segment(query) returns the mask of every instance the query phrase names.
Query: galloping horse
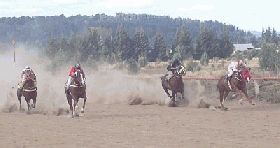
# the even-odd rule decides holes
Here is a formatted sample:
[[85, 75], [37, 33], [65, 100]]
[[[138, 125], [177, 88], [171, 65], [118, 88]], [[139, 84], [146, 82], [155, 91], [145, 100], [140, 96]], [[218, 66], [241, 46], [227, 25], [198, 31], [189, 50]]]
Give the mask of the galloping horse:
[[[222, 76], [219, 80], [217, 86], [218, 90], [219, 88], [220, 100], [221, 109], [225, 110], [228, 109], [224, 107], [224, 102], [230, 91], [237, 92], [241, 91], [242, 92], [243, 92], [248, 100], [249, 103], [253, 105], [252, 100], [248, 95], [247, 92], [246, 83], [248, 83], [250, 81], [251, 77], [250, 72], [250, 68], [245, 68], [240, 71], [238, 71], [234, 72], [230, 81], [231, 89], [229, 86], [227, 81], [226, 80], [226, 76]], [[242, 105], [242, 99], [240, 98], [240, 102]], [[241, 94], [238, 96], [241, 97]]]
[[[186, 70], [184, 66], [183, 65], [176, 66], [178, 67], [174, 69], [174, 68], [170, 70], [174, 70], [173, 75], [168, 81], [166, 80], [167, 74], [166, 75], [161, 77], [162, 85], [163, 88], [166, 93], [172, 100], [172, 105], [173, 107], [176, 106], [175, 103], [175, 95], [177, 98], [177, 94], [178, 92], [181, 93], [182, 97], [183, 100], [184, 98], [184, 84], [182, 78], [182, 76], [186, 74]], [[170, 97], [170, 93], [167, 91], [170, 90], [172, 91], [172, 95]]]
[[[81, 109], [81, 113], [84, 113], [85, 106], [87, 97], [86, 96], [86, 86], [85, 81], [82, 72], [83, 71], [77, 70], [74, 75], [73, 78], [73, 80], [70, 86], [69, 93], [66, 89], [66, 85], [65, 88], [65, 92], [68, 103], [70, 107], [70, 109], [72, 113], [72, 117], [76, 116], [75, 115], [76, 108], [78, 108], [79, 97], [84, 99], [84, 103], [82, 108]], [[73, 99], [73, 103], [72, 101]]]
[[[24, 96], [28, 107], [28, 111], [32, 110], [31, 109], [31, 107], [35, 108], [37, 95], [37, 88], [35, 87], [36, 75], [33, 73], [27, 73], [27, 78], [25, 84], [23, 86], [22, 91], [19, 87], [19, 85], [18, 83], [17, 96], [20, 103], [20, 111], [22, 106], [21, 103], [21, 97]], [[30, 104], [31, 99], [33, 100], [33, 104]], [[22, 83], [21, 81], [20, 83]]]

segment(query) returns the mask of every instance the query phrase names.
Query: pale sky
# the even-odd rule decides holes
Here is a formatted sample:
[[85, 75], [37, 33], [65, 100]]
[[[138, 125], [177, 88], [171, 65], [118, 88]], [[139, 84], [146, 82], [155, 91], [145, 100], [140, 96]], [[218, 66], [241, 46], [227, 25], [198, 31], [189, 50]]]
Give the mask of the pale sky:
[[173, 18], [177, 18], [177, 17], [194, 19], [205, 20], [216, 20], [223, 23], [234, 25], [245, 31], [261, 31], [263, 26], [266, 30], [267, 27], [275, 28], [279, 33], [280, 29], [280, 19], [278, 14], [280, 7], [280, 1], [274, 0], [196, 0], [0, 0], [0, 17], [40, 16], [53, 16], [63, 14], [67, 17], [78, 15], [78, 14], [91, 16], [100, 13], [105, 13], [106, 15], [115, 16], [118, 12], [140, 14], [145, 13], [153, 15], [161, 15], [159, 16], [167, 15]]

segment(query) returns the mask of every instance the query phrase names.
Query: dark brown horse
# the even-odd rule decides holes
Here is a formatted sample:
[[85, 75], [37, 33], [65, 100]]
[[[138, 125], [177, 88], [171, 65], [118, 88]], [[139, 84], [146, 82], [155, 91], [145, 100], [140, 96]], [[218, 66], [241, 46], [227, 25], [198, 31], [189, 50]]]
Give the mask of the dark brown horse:
[[76, 110], [78, 107], [79, 98], [83, 98], [84, 99], [84, 103], [82, 108], [81, 109], [81, 113], [84, 113], [85, 106], [87, 97], [86, 96], [86, 86], [84, 76], [82, 71], [78, 70], [74, 73], [73, 80], [70, 86], [69, 93], [66, 89], [66, 86], [65, 88], [65, 92], [68, 103], [70, 107], [70, 109], [72, 113], [72, 117], [76, 116], [75, 115]]
[[[184, 98], [184, 84], [182, 78], [182, 76], [186, 74], [186, 70], [184, 66], [182, 65], [180, 65], [176, 68], [172, 69], [173, 75], [169, 80], [166, 80], [167, 75], [161, 77], [162, 85], [163, 88], [166, 93], [172, 100], [172, 104], [171, 104], [173, 107], [176, 106], [175, 101], [175, 96], [177, 99], [177, 93], [181, 93], [182, 97], [183, 100]], [[170, 90], [172, 91], [172, 95], [167, 91]]]
[[[35, 108], [37, 95], [37, 89], [35, 85], [36, 81], [36, 76], [35, 74], [30, 72], [31, 73], [27, 73], [27, 78], [25, 84], [24, 84], [22, 89], [19, 88], [19, 84], [18, 83], [17, 96], [20, 103], [20, 111], [22, 107], [21, 101], [21, 98], [22, 96], [25, 97], [26, 103], [27, 103], [28, 111], [32, 110], [31, 109], [31, 107]], [[31, 98], [33, 100], [32, 102], [34, 103], [30, 104]], [[20, 83], [22, 83], [21, 81]]]
[[[231, 87], [231, 89], [229, 86], [227, 81], [226, 80], [226, 76], [223, 76], [219, 79], [217, 87], [219, 91], [220, 97], [220, 104], [222, 109], [224, 110], [228, 109], [224, 107], [224, 102], [228, 95], [230, 91], [239, 93], [238, 92], [240, 91], [244, 93], [250, 104], [255, 105], [252, 103], [252, 99], [248, 96], [247, 92], [246, 83], [248, 83], [250, 81], [251, 77], [250, 72], [250, 68], [245, 68], [240, 71], [235, 71], [231, 77], [230, 83]], [[240, 102], [242, 105], [242, 100], [240, 97]], [[238, 95], [241, 97], [241, 94]]]

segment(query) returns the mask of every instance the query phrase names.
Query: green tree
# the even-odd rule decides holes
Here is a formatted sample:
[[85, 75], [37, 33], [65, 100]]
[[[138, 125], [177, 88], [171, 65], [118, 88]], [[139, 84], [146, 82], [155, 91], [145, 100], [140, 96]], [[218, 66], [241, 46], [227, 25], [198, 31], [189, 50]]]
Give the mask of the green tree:
[[57, 52], [58, 52], [59, 48], [59, 44], [53, 35], [51, 33], [49, 40], [46, 51], [45, 52], [48, 57], [54, 57]]
[[[194, 53], [193, 42], [192, 44], [192, 39], [188, 30], [186, 26], [182, 26], [178, 33], [176, 34], [176, 38], [173, 44], [173, 47], [175, 47], [175, 54], [174, 52], [175, 55], [177, 50], [178, 52], [180, 52], [181, 53], [177, 53], [178, 54], [182, 54], [181, 56], [182, 60], [186, 59], [186, 58]], [[177, 49], [176, 51], [176, 47]]]
[[115, 58], [120, 61], [123, 61], [128, 59], [132, 57], [132, 58], [136, 58], [133, 56], [135, 56], [134, 54], [129, 56], [130, 53], [134, 53], [133, 48], [131, 48], [131, 40], [126, 31], [124, 29], [122, 24], [118, 29], [116, 36], [116, 39], [114, 43], [115, 49]]
[[196, 52], [194, 55], [194, 59], [199, 60], [205, 51], [207, 54], [209, 59], [213, 58], [213, 57], [217, 56], [220, 46], [219, 48], [219, 41], [216, 34], [211, 30], [209, 31], [204, 27], [202, 27], [201, 30], [199, 37], [197, 41]]
[[165, 44], [162, 32], [158, 32], [160, 31], [156, 32], [156, 35], [154, 43], [154, 47], [152, 53], [153, 58], [156, 58], [161, 61], [165, 61], [168, 60], [168, 55], [166, 53], [166, 44]]
[[89, 28], [88, 27], [87, 32], [84, 38], [83, 39], [82, 49], [80, 49], [80, 51], [83, 57], [89, 57], [87, 56], [92, 55], [94, 59], [99, 60], [101, 47], [100, 44], [100, 37], [95, 28]]
[[136, 56], [138, 55], [137, 60], [140, 56], [141, 57], [147, 58], [148, 52], [151, 52], [149, 44], [149, 42], [148, 38], [145, 33], [144, 30], [141, 29], [137, 31], [133, 38], [133, 43]]
[[223, 26], [223, 31], [221, 35], [221, 39], [219, 41], [219, 46], [221, 47], [217, 48], [217, 55], [215, 56], [222, 58], [226, 58], [228, 57], [233, 53], [234, 47], [231, 41], [229, 33], [226, 25]]

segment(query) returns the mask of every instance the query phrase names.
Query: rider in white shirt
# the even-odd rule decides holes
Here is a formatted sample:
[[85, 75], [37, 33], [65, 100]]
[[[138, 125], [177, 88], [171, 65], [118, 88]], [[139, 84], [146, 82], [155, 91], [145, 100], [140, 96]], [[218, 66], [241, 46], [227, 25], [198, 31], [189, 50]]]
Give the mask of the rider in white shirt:
[[228, 66], [228, 74], [227, 79], [226, 77], [228, 84], [229, 82], [231, 77], [233, 73], [233, 72], [238, 71], [239, 68], [243, 68], [248, 66], [241, 60], [237, 61], [239, 62], [232, 61]]

